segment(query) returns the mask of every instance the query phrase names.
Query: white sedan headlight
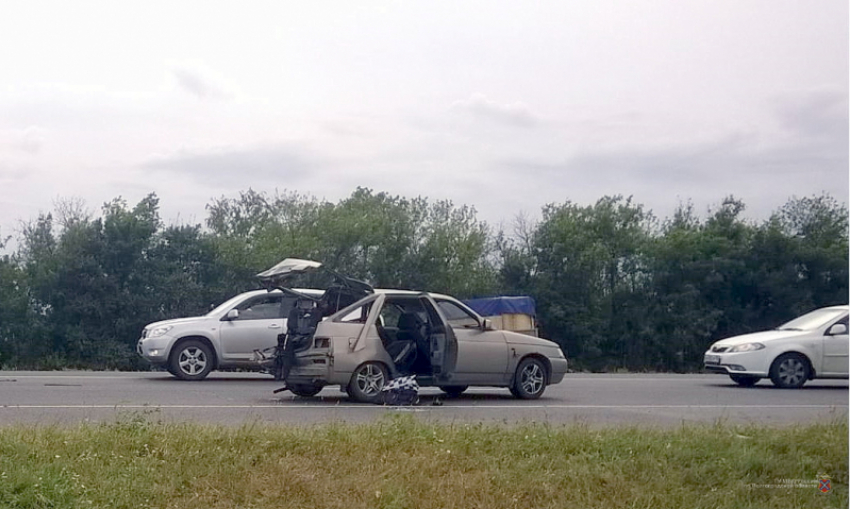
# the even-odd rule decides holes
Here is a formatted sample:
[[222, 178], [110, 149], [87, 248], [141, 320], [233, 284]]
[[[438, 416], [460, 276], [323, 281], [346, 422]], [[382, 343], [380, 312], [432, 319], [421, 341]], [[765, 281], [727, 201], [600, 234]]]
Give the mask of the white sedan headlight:
[[746, 352], [760, 350], [765, 348], [764, 344], [755, 342], [751, 343], [746, 343], [734, 346], [730, 348], [728, 352], [731, 353]]
[[163, 335], [173, 328], [172, 324], [167, 326], [163, 326], [159, 327], [153, 329], [148, 333], [147, 338], [153, 338], [158, 337]]

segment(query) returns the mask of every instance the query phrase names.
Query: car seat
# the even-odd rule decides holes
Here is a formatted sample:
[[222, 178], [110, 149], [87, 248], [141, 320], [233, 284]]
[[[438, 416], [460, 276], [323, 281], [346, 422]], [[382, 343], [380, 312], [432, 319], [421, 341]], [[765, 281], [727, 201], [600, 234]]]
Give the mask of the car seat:
[[417, 355], [417, 345], [424, 340], [421, 330], [423, 325], [415, 313], [404, 313], [399, 317], [398, 326], [398, 332], [396, 336], [396, 340], [388, 345], [387, 350], [393, 361], [399, 371], [406, 371], [413, 363]]

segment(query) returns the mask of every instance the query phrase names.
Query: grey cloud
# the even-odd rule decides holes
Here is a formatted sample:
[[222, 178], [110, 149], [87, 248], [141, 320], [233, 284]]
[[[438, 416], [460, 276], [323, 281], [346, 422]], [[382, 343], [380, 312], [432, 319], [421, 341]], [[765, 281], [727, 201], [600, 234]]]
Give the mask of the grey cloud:
[[[556, 199], [593, 199], [606, 194], [634, 195], [637, 202], [652, 203], [662, 215], [669, 212], [681, 199], [694, 199], [698, 204], [715, 203], [730, 194], [743, 198], [750, 212], [757, 217], [765, 217], [793, 195], [818, 194], [825, 191], [846, 203], [848, 183], [848, 153], [836, 146], [826, 151], [823, 145], [808, 143], [802, 140], [795, 144], [756, 148], [753, 136], [732, 135], [706, 143], [651, 149], [623, 149], [605, 152], [589, 152], [560, 159], [503, 159], [494, 163], [495, 172], [501, 175], [512, 174], [516, 182], [546, 182], [545, 186], [536, 188], [538, 195]], [[525, 190], [527, 195], [533, 195], [534, 191]]]
[[846, 144], [848, 137], [848, 98], [846, 90], [823, 88], [801, 93], [781, 99], [777, 103], [776, 112], [783, 125], [793, 133], [816, 139], [840, 139]]
[[31, 170], [25, 167], [10, 164], [9, 162], [0, 161], [0, 181], [20, 181], [26, 179], [29, 174], [30, 174]]
[[178, 85], [185, 91], [201, 99], [214, 98], [223, 98], [231, 96], [218, 82], [205, 71], [185, 66], [176, 66], [171, 69], [171, 72], [177, 81]]
[[731, 135], [725, 138], [700, 144], [654, 149], [623, 149], [601, 153], [588, 152], [560, 161], [514, 160], [501, 161], [501, 165], [554, 175], [589, 174], [598, 179], [634, 179], [646, 183], [668, 186], [686, 183], [690, 185], [716, 181], [720, 175], [737, 174], [740, 185], [746, 185], [745, 177], [779, 177], [804, 176], [815, 172], [839, 175], [846, 170], [847, 154], [839, 150], [831, 152], [817, 152], [805, 144], [757, 150], [752, 148], [752, 137], [743, 135]]
[[142, 165], [143, 169], [155, 170], [189, 176], [210, 185], [233, 186], [240, 189], [259, 184], [271, 184], [289, 187], [305, 179], [323, 164], [297, 147], [281, 145], [265, 147], [224, 149], [202, 153], [182, 151], [172, 155], [152, 157]]
[[527, 105], [521, 102], [517, 102], [502, 104], [496, 102], [488, 99], [483, 94], [475, 93], [469, 99], [456, 101], [452, 105], [452, 109], [466, 112], [475, 117], [495, 121], [504, 124], [517, 127], [531, 127], [539, 124], [539, 119], [535, 116]]

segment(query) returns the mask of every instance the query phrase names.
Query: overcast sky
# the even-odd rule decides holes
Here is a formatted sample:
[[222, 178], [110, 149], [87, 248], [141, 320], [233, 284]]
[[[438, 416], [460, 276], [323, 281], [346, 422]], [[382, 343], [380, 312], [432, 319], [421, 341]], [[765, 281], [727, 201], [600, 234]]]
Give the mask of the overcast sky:
[[235, 197], [247, 188], [269, 192], [291, 190], [337, 202], [359, 186], [409, 197], [422, 196], [476, 206], [481, 220], [510, 223], [520, 211], [535, 217], [545, 203], [592, 203], [604, 195], [624, 194], [665, 218], [682, 201], [691, 199], [700, 212], [732, 193], [747, 204], [746, 216], [761, 220], [791, 197], [827, 193], [848, 202], [848, 1], [724, 0], [580, 1], [270, 2], [41, 2], [6, 2], [0, 25], [0, 237], [17, 233], [21, 221], [51, 210], [57, 198], [80, 198], [94, 211], [117, 195], [133, 203], [156, 191], [166, 223], [203, 223], [206, 205], [215, 197]]

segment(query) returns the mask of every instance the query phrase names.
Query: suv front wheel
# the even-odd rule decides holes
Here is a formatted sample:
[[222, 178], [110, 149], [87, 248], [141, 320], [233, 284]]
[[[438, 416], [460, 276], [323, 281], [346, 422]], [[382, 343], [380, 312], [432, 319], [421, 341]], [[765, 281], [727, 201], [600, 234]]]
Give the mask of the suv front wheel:
[[179, 343], [173, 350], [170, 356], [169, 363], [169, 372], [183, 380], [196, 381], [204, 379], [211, 371], [213, 367], [213, 355], [210, 349], [203, 341], [192, 339]]

